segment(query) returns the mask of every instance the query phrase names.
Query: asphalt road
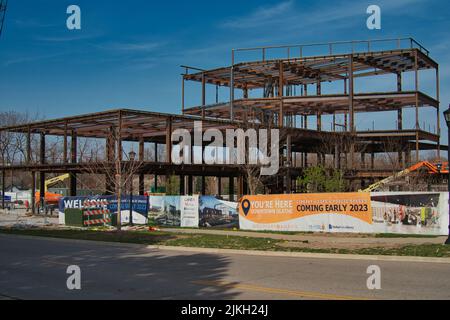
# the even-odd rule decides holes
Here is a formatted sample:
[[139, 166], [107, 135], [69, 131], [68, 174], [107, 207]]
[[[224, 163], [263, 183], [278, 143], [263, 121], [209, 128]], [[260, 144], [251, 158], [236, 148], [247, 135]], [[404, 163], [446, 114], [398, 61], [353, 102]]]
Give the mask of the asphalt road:
[[[134, 245], [114, 245], [99, 243], [0, 235], [0, 299], [276, 299], [450, 299], [450, 264], [429, 263], [302, 258], [192, 253], [150, 249]], [[66, 272], [68, 265], [78, 265], [81, 269], [81, 290], [67, 290], [66, 281], [69, 276]], [[369, 276], [366, 272], [369, 265], [378, 265], [381, 269], [381, 290], [368, 290], [366, 283]]]

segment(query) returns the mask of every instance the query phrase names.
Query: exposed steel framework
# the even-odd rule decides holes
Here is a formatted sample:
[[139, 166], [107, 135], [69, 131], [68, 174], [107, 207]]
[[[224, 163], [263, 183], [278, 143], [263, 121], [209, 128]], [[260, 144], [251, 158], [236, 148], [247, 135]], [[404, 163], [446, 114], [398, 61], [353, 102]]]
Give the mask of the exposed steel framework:
[[[439, 66], [430, 56], [428, 51], [413, 39], [405, 39], [341, 42], [323, 44], [241, 49], [232, 50], [232, 62], [230, 66], [209, 70], [183, 66], [185, 71], [182, 77], [182, 115], [122, 109], [30, 123], [11, 127], [0, 128], [0, 134], [13, 133], [25, 135], [27, 154], [9, 166], [3, 163], [1, 167], [4, 179], [6, 171], [29, 171], [33, 177], [32, 196], [36, 190], [35, 176], [39, 174], [40, 190], [44, 190], [45, 175], [52, 173], [70, 173], [70, 195], [77, 195], [76, 174], [86, 173], [85, 164], [80, 162], [77, 143], [80, 138], [102, 139], [105, 145], [105, 158], [97, 173], [102, 174], [111, 166], [113, 157], [117, 155], [122, 166], [126, 163], [124, 143], [135, 143], [139, 145], [139, 158], [143, 163], [138, 172], [140, 193], [144, 193], [144, 175], [180, 175], [180, 194], [192, 194], [194, 176], [202, 177], [202, 194], [205, 190], [205, 176], [219, 177], [219, 191], [221, 178], [229, 179], [229, 198], [233, 199], [236, 185], [238, 196], [247, 193], [246, 171], [240, 165], [173, 164], [171, 157], [172, 149], [171, 134], [176, 129], [185, 129], [193, 133], [195, 121], [201, 120], [204, 131], [210, 128], [222, 130], [251, 127], [280, 129], [280, 171], [266, 186], [266, 191], [279, 193], [295, 191], [295, 179], [311, 164], [322, 164], [331, 158], [335, 167], [343, 170], [347, 179], [372, 181], [392, 175], [393, 168], [376, 169], [374, 163], [376, 154], [398, 153], [398, 168], [406, 168], [414, 162], [410, 154], [415, 151], [417, 160], [422, 150], [437, 150], [437, 158], [445, 147], [440, 145], [439, 106]], [[397, 128], [393, 130], [359, 130], [355, 121], [355, 114], [395, 111], [397, 115]], [[398, 83], [395, 90], [382, 92], [355, 92], [355, 78], [375, 78], [380, 75], [395, 75]], [[432, 97], [419, 90], [419, 71], [433, 69], [436, 73], [436, 94]], [[185, 102], [185, 81], [201, 82], [201, 105], [187, 108]], [[62, 138], [62, 155], [59, 160], [50, 162], [46, 154], [46, 141], [55, 137]], [[436, 126], [434, 132], [420, 125], [419, 108], [432, 108], [436, 113]], [[207, 85], [228, 88], [229, 100], [220, 104], [217, 90], [215, 104], [207, 104]], [[145, 144], [164, 145], [165, 155], [162, 159], [147, 160], [144, 156]], [[402, 111], [407, 108], [415, 109], [415, 127], [404, 128]], [[402, 77], [405, 72], [414, 72], [414, 90], [403, 90]], [[242, 52], [262, 54], [259, 59], [248, 62], [237, 60], [237, 54]], [[326, 83], [334, 84], [342, 90], [338, 93], [325, 93], [322, 85]], [[31, 140], [38, 137], [39, 142], [37, 161], [32, 156]], [[323, 126], [322, 116], [333, 116], [330, 129]], [[327, 49], [327, 53], [308, 56], [307, 50]], [[272, 51], [282, 49], [284, 57], [271, 57]], [[336, 120], [337, 115], [344, 118], [343, 124]], [[356, 161], [356, 154], [360, 154], [360, 161]]]
[[[429, 51], [412, 38], [391, 39], [338, 42], [288, 46], [233, 49], [231, 55], [231, 65], [211, 70], [205, 70], [184, 66], [182, 108], [183, 114], [196, 115], [205, 118], [226, 118], [265, 124], [269, 121], [280, 127], [310, 129], [312, 116], [316, 121], [315, 130], [319, 132], [326, 131], [322, 123], [322, 116], [333, 115], [330, 131], [342, 131], [355, 136], [355, 143], [347, 151], [352, 160], [359, 143], [369, 144], [374, 153], [388, 151], [376, 147], [378, 142], [393, 143], [399, 151], [400, 166], [405, 166], [404, 155], [409, 159], [411, 150], [415, 151], [415, 160], [419, 162], [420, 150], [435, 149], [440, 158], [439, 79], [439, 66], [430, 56]], [[397, 128], [393, 130], [375, 131], [375, 129], [367, 131], [358, 130], [355, 118], [358, 113], [397, 111]], [[355, 92], [355, 81], [362, 78], [375, 79], [382, 75], [393, 75], [397, 80], [396, 88], [390, 91], [378, 92]], [[186, 108], [184, 93], [185, 81], [193, 81], [202, 83], [202, 103], [198, 106]], [[419, 72], [424, 70], [435, 70], [435, 95], [432, 97], [420, 91]], [[216, 104], [206, 104], [206, 86], [209, 84], [230, 89], [228, 102], [219, 102], [216, 94]], [[436, 120], [433, 130], [420, 122], [419, 112], [420, 108], [431, 108], [435, 110]], [[415, 111], [415, 124], [413, 128], [404, 128], [403, 110], [412, 107]], [[414, 90], [403, 90], [403, 75], [408, 72], [414, 72]], [[259, 56], [259, 60], [237, 62], [237, 54], [244, 52]], [[341, 88], [339, 93], [326, 94], [322, 87], [330, 82]], [[267, 58], [273, 50], [281, 51], [276, 58]], [[335, 122], [338, 115], [344, 115], [344, 123]], [[315, 52], [311, 57], [306, 54], [307, 50]], [[236, 99], [237, 91], [241, 97]], [[355, 168], [350, 164], [350, 170]]]

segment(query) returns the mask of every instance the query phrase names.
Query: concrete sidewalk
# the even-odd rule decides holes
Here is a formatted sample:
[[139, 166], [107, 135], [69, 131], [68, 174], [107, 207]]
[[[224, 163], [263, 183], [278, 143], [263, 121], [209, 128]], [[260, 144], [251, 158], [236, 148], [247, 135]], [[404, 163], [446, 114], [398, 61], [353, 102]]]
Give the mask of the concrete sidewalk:
[[299, 245], [314, 248], [347, 248], [351, 249], [369, 247], [396, 247], [410, 245], [433, 244], [443, 244], [448, 237], [422, 238], [377, 238], [371, 235], [349, 234], [322, 234], [318, 233], [304, 234], [284, 234], [257, 232], [216, 230], [212, 229], [190, 229], [164, 228], [162, 231], [177, 233], [235, 236], [258, 238], [266, 238], [287, 241], [286, 245]]

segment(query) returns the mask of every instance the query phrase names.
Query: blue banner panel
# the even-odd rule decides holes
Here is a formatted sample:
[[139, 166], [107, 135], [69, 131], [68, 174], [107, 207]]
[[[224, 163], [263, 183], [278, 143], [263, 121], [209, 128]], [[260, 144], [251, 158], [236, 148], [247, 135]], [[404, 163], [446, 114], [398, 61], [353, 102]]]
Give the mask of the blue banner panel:
[[[84, 209], [84, 202], [88, 200], [107, 201], [108, 204], [106, 209], [110, 210], [112, 214], [117, 212], [118, 204], [118, 200], [116, 196], [89, 196], [85, 197], [79, 196], [81, 197], [65, 197], [60, 200], [59, 205], [59, 210], [62, 214], [66, 208], [75, 209]], [[146, 217], [148, 216], [149, 204], [148, 197], [144, 196], [132, 196], [132, 210]], [[125, 211], [130, 209], [130, 196], [123, 196], [121, 199], [121, 211]]]

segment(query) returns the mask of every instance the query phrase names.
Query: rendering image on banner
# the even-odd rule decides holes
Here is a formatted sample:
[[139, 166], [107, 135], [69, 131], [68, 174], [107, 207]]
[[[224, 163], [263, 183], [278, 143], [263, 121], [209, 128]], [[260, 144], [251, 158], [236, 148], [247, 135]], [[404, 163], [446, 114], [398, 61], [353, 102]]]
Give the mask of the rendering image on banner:
[[164, 226], [181, 226], [180, 196], [149, 196], [149, 222], [157, 225]]
[[448, 197], [446, 193], [413, 193], [409, 192], [397, 193], [372, 193], [371, 197], [373, 214], [373, 224], [374, 232], [381, 233], [421, 234], [446, 234], [448, 223], [448, 207], [447, 209]]
[[237, 208], [238, 204], [234, 202], [231, 202], [217, 199], [213, 196], [201, 196], [199, 200], [199, 216], [200, 220], [199, 223], [200, 227], [212, 227], [231, 228], [239, 226], [239, 217]]

